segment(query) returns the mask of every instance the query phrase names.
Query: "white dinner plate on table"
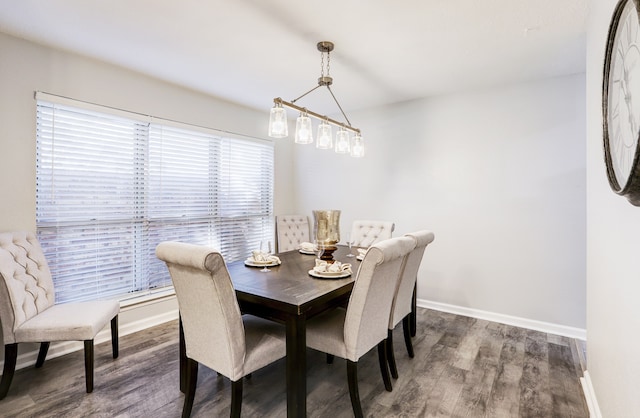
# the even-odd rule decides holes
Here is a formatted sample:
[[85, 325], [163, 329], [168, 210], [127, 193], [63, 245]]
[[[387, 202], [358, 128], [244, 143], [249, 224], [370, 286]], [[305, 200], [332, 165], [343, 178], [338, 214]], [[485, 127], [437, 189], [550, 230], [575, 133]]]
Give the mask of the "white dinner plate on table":
[[324, 279], [336, 279], [345, 278], [351, 276], [352, 273], [350, 271], [330, 272], [318, 272], [312, 269], [308, 271], [308, 274], [312, 276], [312, 277]]
[[244, 261], [245, 266], [256, 267], [271, 267], [280, 265], [282, 263], [275, 261], [270, 261], [260, 262], [249, 259], [248, 259]]
[[316, 255], [316, 251], [311, 251], [300, 249], [299, 248], [299, 253], [309, 255]]
[[356, 255], [356, 259], [359, 261], [362, 261], [364, 257], [364, 255], [359, 255], [357, 257]]

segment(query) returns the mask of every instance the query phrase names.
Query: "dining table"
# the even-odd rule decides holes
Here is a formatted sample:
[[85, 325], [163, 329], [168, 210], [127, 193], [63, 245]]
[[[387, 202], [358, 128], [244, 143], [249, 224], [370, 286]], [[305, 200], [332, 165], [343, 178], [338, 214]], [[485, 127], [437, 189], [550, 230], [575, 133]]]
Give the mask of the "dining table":
[[[262, 271], [261, 267], [248, 266], [241, 260], [228, 263], [227, 266], [242, 313], [250, 314], [284, 324], [286, 332], [286, 381], [287, 417], [306, 417], [306, 396], [307, 392], [306, 375], [307, 366], [306, 357], [306, 321], [321, 313], [339, 306], [346, 306], [352, 290], [360, 261], [355, 257], [347, 257], [351, 250], [355, 256], [358, 251], [339, 245], [333, 256], [336, 261], [352, 264], [352, 275], [342, 278], [314, 278], [308, 273], [315, 266], [316, 254], [305, 254], [295, 250], [276, 254], [280, 260], [280, 265], [268, 267], [269, 271]], [[180, 323], [180, 389], [184, 392], [186, 386], [184, 368], [186, 364], [186, 353], [182, 328]]]

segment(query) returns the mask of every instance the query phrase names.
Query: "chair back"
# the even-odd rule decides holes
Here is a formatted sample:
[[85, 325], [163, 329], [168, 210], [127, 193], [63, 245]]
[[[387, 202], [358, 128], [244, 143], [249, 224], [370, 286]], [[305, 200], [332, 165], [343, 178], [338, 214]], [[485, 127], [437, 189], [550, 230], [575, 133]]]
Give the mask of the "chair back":
[[243, 375], [244, 360], [246, 352], [244, 326], [233, 286], [222, 255], [217, 251], [207, 247], [185, 243], [167, 241], [159, 244], [156, 248], [156, 256], [166, 263], [175, 289], [182, 323], [187, 357], [192, 359], [224, 375], [234, 381]]
[[55, 304], [55, 294], [52, 276], [42, 249], [34, 233], [23, 231], [0, 233], [0, 321], [2, 325], [4, 344], [12, 344], [16, 342], [14, 331], [27, 321]]
[[367, 220], [355, 220], [352, 225], [351, 235], [350, 238], [353, 244], [351, 245], [358, 247], [368, 247], [378, 242], [392, 237], [392, 233], [395, 227], [394, 223], [389, 221]]
[[346, 346], [347, 359], [355, 361], [369, 350], [387, 337], [389, 317], [397, 283], [405, 256], [415, 247], [415, 241], [410, 237], [398, 237], [379, 242], [370, 247], [359, 267], [347, 309], [344, 330], [344, 338]]
[[417, 279], [417, 274], [427, 245], [431, 243], [434, 239], [434, 233], [426, 230], [405, 234], [406, 237], [411, 237], [415, 242], [416, 246], [407, 256], [405, 260], [395, 297], [393, 301], [392, 314], [389, 323], [389, 329], [393, 329], [403, 318], [411, 312], [412, 306], [413, 293]]
[[276, 218], [277, 252], [283, 252], [298, 249], [301, 242], [310, 242], [310, 226], [308, 217], [303, 215], [278, 215]]

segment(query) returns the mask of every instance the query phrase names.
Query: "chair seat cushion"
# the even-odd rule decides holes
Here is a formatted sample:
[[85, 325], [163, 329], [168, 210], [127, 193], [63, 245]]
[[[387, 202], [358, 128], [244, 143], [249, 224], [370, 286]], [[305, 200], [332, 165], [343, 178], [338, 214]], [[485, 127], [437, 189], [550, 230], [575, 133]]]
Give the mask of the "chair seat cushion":
[[286, 356], [286, 348], [285, 327], [277, 323], [250, 315], [242, 315], [245, 331], [245, 343], [246, 351], [242, 376], [250, 373]]
[[334, 355], [348, 360], [357, 361], [357, 358], [349, 358], [347, 352], [344, 336], [344, 326], [346, 314], [346, 309], [342, 308], [336, 308], [314, 318], [308, 321], [306, 326], [307, 346], [311, 348], [325, 353]]
[[118, 301], [99, 301], [68, 303], [55, 305], [45, 310], [22, 324], [15, 332], [16, 342], [74, 341], [91, 340], [112, 319], [119, 313], [120, 306]]

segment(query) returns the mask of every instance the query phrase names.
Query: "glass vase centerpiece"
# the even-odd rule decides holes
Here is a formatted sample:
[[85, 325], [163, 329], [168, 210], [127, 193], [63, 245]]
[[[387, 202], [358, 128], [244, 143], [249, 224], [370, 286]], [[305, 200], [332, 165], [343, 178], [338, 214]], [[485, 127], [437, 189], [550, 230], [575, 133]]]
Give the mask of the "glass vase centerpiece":
[[313, 210], [314, 222], [314, 232], [315, 242], [318, 248], [318, 255], [320, 259], [332, 263], [336, 260], [333, 257], [333, 252], [337, 250], [336, 244], [340, 241], [340, 233], [339, 229], [340, 219], [340, 210]]

